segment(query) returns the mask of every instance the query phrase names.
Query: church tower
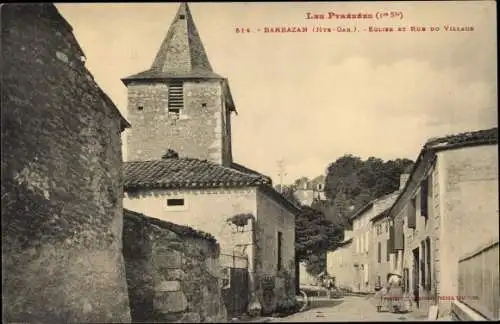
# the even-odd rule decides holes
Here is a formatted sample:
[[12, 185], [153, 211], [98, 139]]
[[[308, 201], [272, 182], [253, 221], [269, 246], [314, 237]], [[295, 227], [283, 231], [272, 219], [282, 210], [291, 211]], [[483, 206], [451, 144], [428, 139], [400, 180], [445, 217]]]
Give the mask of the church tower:
[[127, 137], [127, 161], [159, 160], [169, 148], [176, 151], [180, 157], [188, 157], [206, 160], [229, 166], [232, 162], [231, 141], [231, 113], [236, 111], [226, 78], [214, 73], [195, 25], [187, 3], [182, 3], [161, 45], [150, 69], [122, 79], [128, 90], [128, 119], [132, 126]]

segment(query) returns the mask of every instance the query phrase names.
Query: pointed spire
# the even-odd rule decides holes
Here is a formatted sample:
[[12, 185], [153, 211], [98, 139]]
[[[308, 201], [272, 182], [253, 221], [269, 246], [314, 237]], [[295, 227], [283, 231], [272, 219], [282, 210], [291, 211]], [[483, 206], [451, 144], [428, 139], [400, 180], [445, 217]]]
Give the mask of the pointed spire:
[[221, 76], [214, 73], [199, 34], [193, 20], [188, 4], [184, 2], [180, 4], [179, 8], [166, 36], [161, 45], [150, 69], [125, 79], [136, 78], [144, 79], [149, 78], [188, 77], [222, 78]]

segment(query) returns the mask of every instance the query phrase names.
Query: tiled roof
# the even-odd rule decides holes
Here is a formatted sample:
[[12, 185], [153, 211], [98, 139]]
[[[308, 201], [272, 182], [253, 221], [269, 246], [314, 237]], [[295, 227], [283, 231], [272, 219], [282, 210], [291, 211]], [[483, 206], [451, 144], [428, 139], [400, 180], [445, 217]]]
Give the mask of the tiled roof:
[[421, 150], [410, 172], [410, 176], [404, 187], [394, 203], [388, 211], [390, 217], [394, 218], [400, 207], [400, 201], [402, 201], [404, 196], [408, 191], [411, 185], [415, 173], [417, 169], [430, 162], [424, 160], [424, 156], [428, 154], [434, 155], [436, 151], [440, 151], [450, 149], [462, 147], [481, 145], [491, 145], [498, 144], [498, 127], [488, 129], [449, 135], [437, 138], [432, 138], [427, 141]]
[[204, 239], [213, 243], [217, 244], [216, 239], [211, 234], [196, 230], [190, 227], [180, 225], [166, 221], [147, 216], [143, 214], [128, 210], [129, 209], [123, 209], [123, 215], [124, 217], [137, 222], [146, 222], [157, 226], [161, 228], [167, 229], [181, 236], [191, 237]]
[[177, 188], [186, 189], [219, 188], [258, 186], [265, 184], [271, 185], [270, 179], [261, 175], [253, 173], [246, 173], [229, 167], [225, 167], [209, 161], [190, 158], [172, 158], [152, 161], [133, 161], [124, 163], [124, 183], [125, 189], [156, 188]]
[[489, 129], [462, 133], [444, 136], [442, 137], [429, 139], [424, 146], [424, 149], [445, 149], [451, 147], [466, 145], [491, 144], [498, 143], [498, 127]]
[[372, 200], [368, 203], [362, 207], [356, 212], [351, 216], [351, 220], [353, 220], [357, 218], [363, 213], [373, 206], [377, 201], [381, 201], [386, 199], [394, 195], [399, 193], [399, 191], [394, 191], [396, 192], [392, 192], [379, 197]]
[[253, 174], [267, 179], [271, 182], [271, 178], [265, 175], [254, 170], [237, 163], [233, 162], [231, 164], [231, 168], [242, 172], [247, 173]]

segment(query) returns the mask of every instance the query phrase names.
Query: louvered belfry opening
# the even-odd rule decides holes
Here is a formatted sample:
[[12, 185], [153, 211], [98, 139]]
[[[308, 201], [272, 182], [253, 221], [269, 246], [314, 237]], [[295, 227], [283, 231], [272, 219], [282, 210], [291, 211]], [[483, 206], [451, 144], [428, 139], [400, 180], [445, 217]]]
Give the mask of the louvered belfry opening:
[[172, 113], [179, 113], [181, 108], [182, 109], [184, 105], [183, 86], [183, 82], [181, 81], [170, 81], [168, 85], [168, 111]]

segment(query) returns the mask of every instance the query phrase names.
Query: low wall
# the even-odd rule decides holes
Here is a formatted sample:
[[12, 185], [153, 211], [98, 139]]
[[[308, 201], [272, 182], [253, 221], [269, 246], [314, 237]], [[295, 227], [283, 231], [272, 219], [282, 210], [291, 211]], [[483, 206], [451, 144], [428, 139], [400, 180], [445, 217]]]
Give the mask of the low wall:
[[225, 306], [221, 292], [222, 285], [218, 260], [219, 248], [216, 242], [212, 237], [189, 228], [147, 217], [124, 209], [123, 252], [125, 262], [131, 312], [133, 322], [225, 322], [227, 318]]

